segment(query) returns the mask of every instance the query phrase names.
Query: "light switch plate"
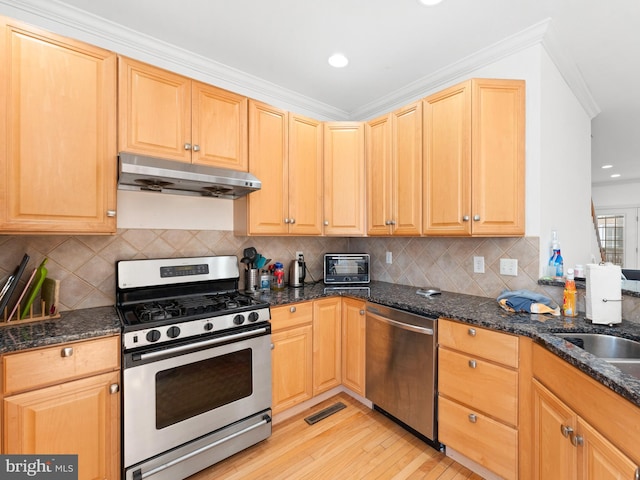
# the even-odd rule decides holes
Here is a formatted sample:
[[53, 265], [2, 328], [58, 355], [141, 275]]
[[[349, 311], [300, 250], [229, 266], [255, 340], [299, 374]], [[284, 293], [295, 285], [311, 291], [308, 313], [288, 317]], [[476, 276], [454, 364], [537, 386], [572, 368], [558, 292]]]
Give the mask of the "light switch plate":
[[392, 264], [392, 253], [391, 251], [387, 251], [386, 254], [386, 263], [388, 264]]
[[473, 259], [474, 273], [485, 273], [484, 257], [482, 256], [474, 256]]
[[508, 259], [500, 258], [500, 274], [510, 276], [518, 276], [518, 259]]

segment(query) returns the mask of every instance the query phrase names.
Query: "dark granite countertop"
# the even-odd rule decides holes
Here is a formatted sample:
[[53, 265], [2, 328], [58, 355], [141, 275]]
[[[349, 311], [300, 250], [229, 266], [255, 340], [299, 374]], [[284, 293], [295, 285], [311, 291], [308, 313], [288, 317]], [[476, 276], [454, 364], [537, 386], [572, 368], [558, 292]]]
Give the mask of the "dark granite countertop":
[[[604, 325], [593, 325], [581, 316], [571, 319], [545, 315], [508, 313], [499, 307], [495, 299], [484, 297], [447, 292], [428, 298], [416, 294], [417, 287], [379, 282], [372, 282], [368, 288], [337, 290], [326, 289], [324, 284], [318, 283], [299, 288], [288, 288], [280, 292], [270, 291], [253, 293], [254, 296], [275, 306], [284, 305], [338, 295], [354, 296], [372, 302], [427, 316], [446, 317], [508, 333], [527, 336], [628, 400], [640, 407], [640, 379], [625, 374], [615, 367], [566, 341], [553, 333], [571, 332], [576, 333], [604, 333], [640, 341], [640, 324], [626, 321], [612, 327]], [[38, 347], [97, 337], [119, 334], [122, 329], [115, 307], [97, 307], [61, 313], [61, 318], [36, 322], [20, 323], [16, 322], [0, 326], [0, 354]]]
[[48, 320], [28, 322], [16, 321], [0, 325], [0, 354], [44, 346], [70, 342], [86, 339], [119, 334], [121, 330], [120, 320], [114, 307], [108, 306], [61, 312], [60, 318]]
[[496, 330], [530, 337], [535, 341], [609, 388], [640, 407], [640, 379], [624, 373], [617, 368], [555, 335], [554, 333], [572, 332], [577, 333], [604, 333], [640, 341], [640, 324], [626, 321], [611, 327], [604, 325], [593, 325], [582, 316], [570, 318], [533, 314], [516, 314], [507, 312], [500, 307], [495, 299], [484, 297], [447, 292], [427, 298], [416, 294], [416, 287], [378, 282], [371, 282], [368, 290], [360, 289], [337, 291], [326, 291], [324, 284], [320, 283], [296, 289], [286, 289], [281, 292], [260, 292], [253, 294], [275, 306], [310, 300], [338, 294], [359, 297], [372, 302], [422, 315], [445, 317]]

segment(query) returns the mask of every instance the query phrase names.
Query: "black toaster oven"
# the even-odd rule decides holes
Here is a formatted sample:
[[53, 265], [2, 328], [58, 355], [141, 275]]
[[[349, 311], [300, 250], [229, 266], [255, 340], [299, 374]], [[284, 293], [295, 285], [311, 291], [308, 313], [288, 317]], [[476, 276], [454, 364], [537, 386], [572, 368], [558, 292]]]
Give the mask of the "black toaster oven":
[[328, 253], [324, 255], [324, 283], [334, 285], [362, 284], [366, 284], [370, 283], [370, 255], [363, 253], [358, 254], [346, 253], [339, 254], [333, 253]]

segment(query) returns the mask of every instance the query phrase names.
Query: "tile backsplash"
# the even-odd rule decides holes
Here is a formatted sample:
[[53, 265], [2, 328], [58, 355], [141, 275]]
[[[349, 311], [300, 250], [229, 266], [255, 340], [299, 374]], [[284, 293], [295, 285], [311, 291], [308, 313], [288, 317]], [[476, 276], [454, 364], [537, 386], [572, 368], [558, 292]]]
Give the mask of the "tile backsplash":
[[[235, 236], [232, 231], [122, 229], [112, 236], [58, 236], [0, 236], [0, 280], [4, 280], [13, 270], [25, 252], [31, 256], [30, 269], [38, 265], [44, 257], [48, 257], [48, 276], [61, 280], [60, 309], [65, 310], [111, 305], [115, 303], [115, 261], [128, 259], [216, 255], [235, 255], [241, 258], [244, 248], [253, 246], [264, 256], [284, 263], [287, 269], [297, 250], [304, 252], [308, 270], [307, 281], [322, 280], [322, 268], [323, 254], [329, 252], [364, 252], [372, 254], [372, 279], [421, 287], [436, 286], [444, 290], [495, 298], [504, 290], [527, 289], [542, 293], [562, 303], [562, 288], [537, 285], [538, 273], [539, 237], [504, 238], [367, 237], [363, 238], [311, 237], [253, 237]], [[623, 305], [623, 318], [640, 322], [640, 299], [626, 296]], [[510, 277], [499, 274], [499, 258], [518, 259], [518, 276]], [[485, 274], [473, 273], [473, 256], [484, 256]], [[386, 252], [391, 252], [392, 264], [386, 264]], [[584, 300], [582, 296], [579, 310], [584, 311]], [[240, 288], [244, 288], [244, 280], [241, 275]]]

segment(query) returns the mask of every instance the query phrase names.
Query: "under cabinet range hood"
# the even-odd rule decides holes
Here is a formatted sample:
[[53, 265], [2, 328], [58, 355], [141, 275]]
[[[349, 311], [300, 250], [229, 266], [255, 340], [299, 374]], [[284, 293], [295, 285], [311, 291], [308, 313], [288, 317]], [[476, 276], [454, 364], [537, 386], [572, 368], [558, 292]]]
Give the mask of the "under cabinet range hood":
[[121, 152], [119, 156], [118, 183], [118, 189], [141, 191], [230, 199], [237, 199], [261, 188], [261, 181], [250, 173], [215, 167], [173, 161]]

